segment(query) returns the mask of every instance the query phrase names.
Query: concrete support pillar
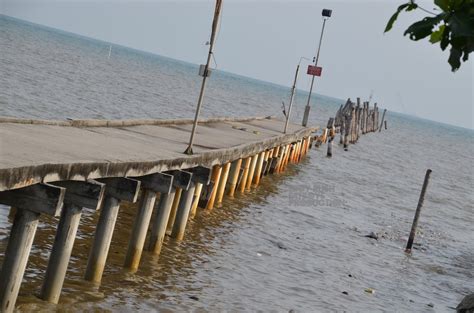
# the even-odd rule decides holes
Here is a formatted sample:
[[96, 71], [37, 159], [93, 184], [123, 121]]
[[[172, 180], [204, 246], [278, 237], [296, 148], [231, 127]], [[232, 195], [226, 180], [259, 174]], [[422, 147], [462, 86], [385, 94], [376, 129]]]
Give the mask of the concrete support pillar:
[[264, 162], [263, 168], [262, 171], [262, 177], [267, 175], [269, 171], [271, 164], [273, 154], [275, 149], [273, 148], [269, 150], [268, 150], [265, 157]]
[[104, 184], [90, 180], [88, 181], [67, 181], [53, 183], [56, 185], [66, 188], [64, 203], [61, 214], [47, 268], [44, 281], [41, 289], [40, 298], [51, 303], [58, 303], [68, 266], [83, 208], [87, 208], [95, 211], [99, 209], [102, 203], [105, 190]]
[[268, 172], [271, 174], [275, 173], [276, 171], [277, 166], [279, 161], [279, 155], [282, 147], [278, 146], [275, 148], [274, 149], [271, 162], [270, 167]]
[[183, 191], [181, 197], [171, 235], [171, 237], [181, 241], [184, 237], [184, 234], [188, 219], [194, 194], [195, 189], [195, 185], [193, 183], [188, 189]]
[[182, 188], [176, 188], [175, 194], [173, 200], [169, 217], [167, 222], [166, 233], [166, 234], [170, 235], [172, 230], [175, 219], [182, 192]]
[[242, 159], [240, 158], [232, 162], [230, 173], [229, 175], [228, 192], [228, 196], [230, 197], [234, 197], [235, 191], [237, 184], [239, 176], [242, 163]]
[[3, 262], [2, 270], [0, 274], [0, 312], [13, 312], [16, 300], [20, 287], [37, 227], [40, 214], [26, 209], [18, 209], [15, 215], [14, 223], [11, 229], [8, 243]]
[[257, 164], [257, 159], [258, 161], [259, 154], [255, 154], [252, 158], [252, 162], [251, 162], [247, 179], [246, 186], [246, 190], [250, 190], [253, 179], [255, 173], [255, 169]]
[[221, 177], [219, 183], [219, 185], [217, 189], [216, 202], [219, 206], [222, 203], [227, 182], [229, 173], [231, 167], [231, 163], [229, 162], [223, 166]]
[[196, 186], [194, 194], [193, 202], [192, 202], [190, 214], [189, 218], [194, 218], [197, 212], [197, 209], [199, 205], [199, 202], [202, 191], [203, 184], [201, 183], [197, 183]]
[[143, 188], [142, 195], [137, 213], [132, 230], [131, 236], [129, 242], [126, 257], [124, 263], [124, 267], [134, 273], [138, 269], [145, 241], [151, 218], [155, 204], [157, 193], [170, 193], [174, 182], [174, 175], [163, 173], [157, 173], [134, 178], [140, 180]]
[[252, 157], [247, 157], [245, 160], [244, 164], [244, 168], [242, 176], [239, 187], [240, 192], [243, 193], [244, 193], [246, 187], [247, 181], [248, 176], [252, 160]]
[[44, 281], [41, 292], [41, 298], [46, 301], [53, 303], [58, 303], [65, 277], [75, 238], [82, 213], [82, 208], [76, 205], [65, 203], [62, 211], [57, 230]]
[[210, 197], [206, 206], [207, 211], [208, 210], [212, 210], [214, 208], [214, 204], [217, 194], [217, 192], [221, 176], [222, 171], [222, 167], [219, 165], [215, 165], [213, 168], [212, 173], [212, 177], [211, 179], [214, 184], [214, 185], [211, 192]]
[[280, 152], [278, 156], [277, 155], [277, 159], [275, 171], [276, 173], [280, 173], [282, 169], [283, 161], [286, 154], [287, 146], [288, 145], [282, 145], [280, 148]]
[[151, 231], [150, 239], [148, 247], [149, 252], [150, 250], [154, 255], [159, 255], [161, 251], [163, 242], [166, 232], [168, 222], [175, 195], [176, 190], [172, 189], [169, 193], [161, 193], [159, 201], [156, 207], [156, 214], [153, 221]]
[[92, 247], [89, 257], [85, 276], [85, 280], [92, 281], [98, 283], [100, 283], [105, 266], [108, 253], [120, 206], [120, 200], [110, 196], [105, 198], [104, 205], [101, 211], [94, 237], [94, 241]]
[[263, 166], [264, 159], [266, 154], [266, 151], [262, 151], [258, 156], [257, 162], [254, 179], [254, 186], [258, 186], [260, 184], [261, 174]]
[[126, 178], [106, 178], [99, 181], [106, 184], [105, 197], [104, 202], [96, 228], [93, 241], [88, 260], [84, 279], [90, 281], [97, 283], [101, 281], [107, 258], [119, 210], [121, 200], [128, 201], [134, 203], [137, 199], [141, 183], [139, 181]]
[[152, 214], [155, 203], [156, 197], [156, 192], [149, 189], [145, 189], [142, 196], [137, 214], [132, 230], [131, 236], [128, 247], [126, 257], [124, 264], [124, 267], [135, 273], [138, 268], [145, 241], [148, 228]]
[[0, 192], [0, 203], [16, 208], [12, 227], [10, 233], [0, 274], [0, 312], [13, 312], [28, 260], [29, 255], [36, 231], [40, 214], [43, 213], [54, 216], [58, 216], [60, 212], [65, 194], [65, 189], [47, 184], [37, 184], [23, 188]]

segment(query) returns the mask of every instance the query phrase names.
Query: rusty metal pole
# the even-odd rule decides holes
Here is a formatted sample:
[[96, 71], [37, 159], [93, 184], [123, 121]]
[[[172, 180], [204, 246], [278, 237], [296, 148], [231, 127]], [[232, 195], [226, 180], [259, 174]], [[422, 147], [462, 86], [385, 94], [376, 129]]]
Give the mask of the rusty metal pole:
[[194, 154], [192, 148], [200, 111], [202, 105], [205, 89], [207, 78], [209, 76], [210, 70], [209, 66], [213, 52], [214, 44], [216, 35], [216, 31], [219, 23], [219, 17], [221, 10], [223, 0], [216, 0], [216, 4], [212, 26], [209, 51], [208, 53], [207, 62], [204, 69], [203, 76], [202, 84], [199, 97], [192, 129], [188, 146], [184, 153], [190, 155]]

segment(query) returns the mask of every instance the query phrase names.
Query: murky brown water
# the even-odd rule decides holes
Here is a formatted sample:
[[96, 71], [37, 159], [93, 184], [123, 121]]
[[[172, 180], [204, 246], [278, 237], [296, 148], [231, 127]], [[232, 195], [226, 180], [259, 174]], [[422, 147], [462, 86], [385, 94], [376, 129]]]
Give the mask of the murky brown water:
[[[474, 172], [474, 135], [472, 131], [406, 117], [388, 112], [389, 130], [365, 136], [346, 153], [335, 144], [332, 160], [325, 158], [325, 147], [310, 152], [309, 157], [283, 174], [266, 177], [258, 189], [232, 200], [226, 199], [223, 206], [209, 213], [201, 212], [189, 223], [183, 242], [167, 239], [159, 260], [145, 252], [137, 274], [126, 273], [122, 268], [135, 210], [133, 205], [122, 205], [102, 284], [98, 287], [82, 280], [98, 213], [84, 212], [59, 305], [47, 304], [37, 299], [54, 236], [57, 220], [42, 217], [18, 300], [18, 311], [143, 311], [220, 311], [331, 312], [450, 312], [466, 293], [474, 292]], [[115, 47], [112, 59], [107, 61], [108, 45], [47, 31], [0, 18], [0, 115], [39, 118], [137, 118], [192, 117], [200, 85], [195, 66]], [[209, 85], [203, 115], [279, 115], [281, 100], [288, 99], [289, 89], [216, 71]], [[433, 171], [420, 222], [416, 248], [410, 257], [403, 253], [425, 171], [429, 166]], [[316, 96], [311, 124], [320, 124], [337, 111], [340, 100]], [[10, 226], [7, 207], [0, 207], [0, 263], [3, 258]], [[305, 96], [301, 93], [297, 99], [294, 120], [301, 120]], [[363, 236], [372, 231], [381, 235], [377, 241]], [[367, 288], [374, 288], [374, 295], [363, 291]]]

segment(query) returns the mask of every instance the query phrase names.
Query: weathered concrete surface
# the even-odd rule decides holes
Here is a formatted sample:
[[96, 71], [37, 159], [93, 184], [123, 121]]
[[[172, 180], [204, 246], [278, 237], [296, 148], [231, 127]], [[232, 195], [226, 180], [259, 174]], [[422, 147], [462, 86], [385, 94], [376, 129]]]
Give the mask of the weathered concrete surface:
[[48, 182], [62, 180], [80, 180], [107, 177], [139, 176], [174, 169], [184, 169], [199, 165], [210, 166], [231, 161], [258, 153], [265, 149], [292, 142], [310, 134], [317, 129], [290, 124], [287, 135], [282, 133], [284, 122], [273, 118], [244, 118], [240, 119], [218, 118], [200, 121], [194, 146], [194, 155], [190, 156], [183, 154], [188, 142], [192, 124], [192, 120], [137, 120], [115, 121], [93, 120], [55, 121], [27, 120], [8, 118], [0, 118], [0, 191], [22, 187], [41, 182]]

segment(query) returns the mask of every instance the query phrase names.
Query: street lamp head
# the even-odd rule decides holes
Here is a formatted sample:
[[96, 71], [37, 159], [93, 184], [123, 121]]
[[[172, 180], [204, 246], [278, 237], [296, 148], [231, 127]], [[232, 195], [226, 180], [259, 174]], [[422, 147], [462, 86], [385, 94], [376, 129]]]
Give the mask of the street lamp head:
[[322, 16], [327, 18], [331, 17], [332, 11], [333, 10], [327, 9], [323, 9], [322, 12]]

